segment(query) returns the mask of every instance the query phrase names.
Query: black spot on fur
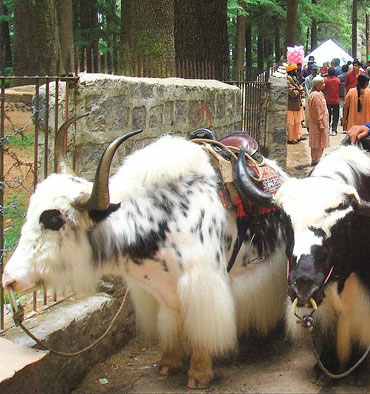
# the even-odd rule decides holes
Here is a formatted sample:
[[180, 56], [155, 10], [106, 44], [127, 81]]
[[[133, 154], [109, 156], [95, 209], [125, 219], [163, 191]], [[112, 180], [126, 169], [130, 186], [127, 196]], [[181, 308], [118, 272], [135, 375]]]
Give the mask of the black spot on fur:
[[314, 235], [322, 239], [326, 239], [326, 234], [323, 229], [319, 228], [317, 228], [310, 226], [309, 229], [311, 231], [315, 234]]
[[167, 232], [169, 231], [167, 222], [161, 222], [158, 226], [157, 230], [152, 230], [148, 232], [144, 233], [136, 233], [136, 240], [135, 244], [123, 245], [123, 252], [125, 252], [129, 255], [132, 260], [136, 259], [138, 260], [149, 259], [153, 259], [155, 253], [159, 250], [160, 244], [165, 241]]
[[160, 261], [163, 271], [168, 272], [169, 270], [167, 263], [165, 260], [162, 260]]

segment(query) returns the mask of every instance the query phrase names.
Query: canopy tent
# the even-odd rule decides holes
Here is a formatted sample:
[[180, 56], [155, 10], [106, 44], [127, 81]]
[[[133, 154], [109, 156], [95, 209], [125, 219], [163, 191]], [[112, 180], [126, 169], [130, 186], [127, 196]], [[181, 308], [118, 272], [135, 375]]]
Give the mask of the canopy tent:
[[307, 64], [309, 56], [314, 56], [316, 64], [322, 66], [324, 62], [331, 62], [333, 58], [340, 58], [340, 65], [346, 64], [349, 61], [353, 61], [353, 58], [337, 44], [331, 39], [330, 38], [310, 53], [304, 58], [304, 63]]

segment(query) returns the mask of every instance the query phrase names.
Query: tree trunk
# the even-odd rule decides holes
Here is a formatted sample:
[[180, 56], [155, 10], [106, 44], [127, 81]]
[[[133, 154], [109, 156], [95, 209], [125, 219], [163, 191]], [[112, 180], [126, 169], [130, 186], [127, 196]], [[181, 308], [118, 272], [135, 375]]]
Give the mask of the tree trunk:
[[227, 30], [227, 0], [200, 0], [196, 1], [190, 0], [175, 0], [175, 37], [176, 59], [178, 61], [190, 60], [194, 61], [203, 62], [207, 61], [214, 64], [216, 74], [215, 78], [220, 79], [229, 78], [229, 44]]
[[[119, 35], [112, 33], [107, 36], [108, 45], [109, 47], [113, 52], [113, 53], [117, 53], [118, 52], [119, 44]], [[110, 0], [108, 2], [110, 9], [110, 14], [107, 14], [106, 25], [108, 27], [115, 23], [115, 20], [113, 20], [112, 15], [116, 15], [117, 6], [116, 1], [117, 0]]]
[[60, 19], [60, 31], [61, 53], [61, 62], [64, 67], [66, 73], [73, 72], [75, 71], [74, 54], [73, 24], [72, 0], [58, 0], [58, 11]]
[[311, 29], [307, 28], [306, 33], [306, 37], [305, 50], [306, 55], [308, 52], [308, 46], [309, 40], [310, 30]]
[[299, 0], [287, 0], [287, 16], [286, 21], [285, 44], [285, 48], [289, 46], [293, 46], [297, 44], [298, 38], [298, 10]]
[[248, 22], [247, 21], [246, 32], [246, 64], [247, 76], [252, 67], [252, 55], [253, 51], [252, 44], [252, 25]]
[[173, 0], [142, 0], [139, 2], [132, 0], [121, 0], [121, 24], [120, 57], [122, 64], [130, 65], [136, 58], [137, 62], [141, 57], [145, 57], [152, 62], [154, 75], [157, 75], [164, 72], [165, 67], [172, 74], [174, 69], [175, 61], [174, 28], [174, 11]]
[[[318, 47], [317, 31], [317, 21], [313, 18], [311, 21], [311, 51]], [[317, 4], [317, 0], [311, 0], [312, 3], [315, 7]]]
[[370, 59], [370, 14], [366, 14], [366, 60], [369, 61]]
[[280, 62], [281, 58], [280, 38], [280, 21], [278, 16], [276, 14], [274, 17], [274, 44], [275, 58], [275, 62], [278, 63]]
[[358, 13], [358, 0], [353, 0], [352, 7], [352, 56], [353, 58], [357, 58], [357, 33]]
[[52, 75], [58, 72], [57, 67], [59, 55], [58, 46], [55, 7], [54, 0], [38, 0], [37, 3], [32, 0], [14, 0], [14, 74], [19, 76], [28, 75]]
[[257, 64], [258, 70], [263, 70], [264, 68], [264, 37], [260, 34], [259, 33], [257, 40]]
[[[237, 16], [236, 28], [235, 49], [234, 59], [233, 78], [235, 80], [243, 79], [244, 63], [245, 42], [246, 26], [246, 16], [241, 14]], [[244, 12], [246, 8], [246, 3], [243, 1], [239, 1], [240, 6], [244, 8]]]
[[[9, 22], [3, 20], [0, 25], [0, 72], [5, 75], [5, 69], [6, 65], [10, 63], [12, 59], [11, 45], [10, 40], [9, 26]], [[3, 1], [0, 1], [0, 15], [4, 16], [8, 16], [8, 10]]]
[[[99, 34], [98, 19], [97, 4], [97, 0], [79, 0], [79, 23], [80, 39], [83, 43], [81, 50], [82, 54], [86, 52], [87, 58], [87, 71], [92, 72], [92, 71], [97, 72], [97, 55], [99, 48], [98, 42]], [[93, 55], [94, 61], [91, 61], [91, 55]]]

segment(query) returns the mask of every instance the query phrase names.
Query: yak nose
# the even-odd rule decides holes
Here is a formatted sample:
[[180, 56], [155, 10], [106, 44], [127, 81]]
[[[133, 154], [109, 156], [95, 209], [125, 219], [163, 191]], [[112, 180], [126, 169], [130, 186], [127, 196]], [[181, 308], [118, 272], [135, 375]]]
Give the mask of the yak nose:
[[12, 286], [14, 288], [16, 284], [16, 280], [10, 275], [5, 271], [3, 274], [2, 281], [2, 285], [5, 289], [8, 286]]
[[293, 290], [300, 302], [304, 303], [308, 303], [311, 298], [319, 288], [310, 277], [300, 277], [296, 279], [295, 280], [291, 286]]

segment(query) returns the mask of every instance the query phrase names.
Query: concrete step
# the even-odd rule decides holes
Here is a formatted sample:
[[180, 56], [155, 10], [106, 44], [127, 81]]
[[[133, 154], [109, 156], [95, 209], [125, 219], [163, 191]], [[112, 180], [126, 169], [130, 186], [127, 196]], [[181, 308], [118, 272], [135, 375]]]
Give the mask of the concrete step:
[[14, 343], [7, 340], [3, 338], [0, 338], [0, 360], [3, 360], [0, 364], [0, 383], [10, 379], [19, 371], [30, 365], [35, 363], [45, 357], [48, 353], [47, 351], [39, 350], [25, 347]]

